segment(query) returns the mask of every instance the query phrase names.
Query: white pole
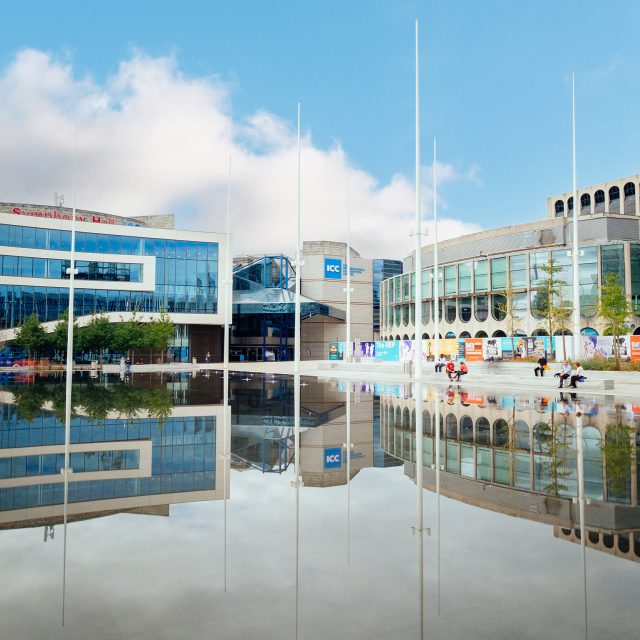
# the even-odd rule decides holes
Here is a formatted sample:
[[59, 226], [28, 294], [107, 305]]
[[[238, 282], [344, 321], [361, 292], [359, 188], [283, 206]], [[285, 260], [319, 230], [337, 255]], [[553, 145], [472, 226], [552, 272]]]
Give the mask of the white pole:
[[420, 206], [420, 105], [419, 82], [419, 51], [418, 22], [416, 18], [415, 27], [415, 183], [415, 190], [416, 194], [415, 207], [416, 237], [415, 260], [415, 322], [414, 326], [415, 330], [415, 360], [414, 375], [416, 380], [420, 380], [422, 373], [422, 317], [421, 294], [422, 256], [421, 230], [422, 224]]
[[347, 362], [351, 361], [352, 352], [351, 351], [351, 288], [350, 237], [350, 190], [349, 179], [347, 179], [347, 236], [346, 259], [346, 278], [347, 282], [346, 287], [346, 347], [347, 353], [346, 358]]
[[75, 259], [75, 238], [78, 153], [78, 135], [76, 127], [74, 166], [73, 204], [71, 227], [71, 242], [69, 276], [69, 295], [67, 341], [67, 353], [65, 391], [65, 429], [64, 460], [63, 517], [64, 537], [63, 552], [63, 582], [62, 605], [62, 624], [64, 627], [65, 619], [66, 585], [67, 528], [68, 520], [68, 488], [69, 476], [72, 471], [70, 465], [71, 394], [72, 390], [73, 362], [73, 341], [74, 307]]
[[577, 360], [580, 356], [581, 337], [580, 328], [580, 298], [579, 275], [579, 251], [578, 228], [578, 220], [580, 212], [580, 205], [578, 198], [576, 172], [576, 127], [575, 104], [575, 74], [572, 74], [572, 163], [573, 185], [573, 223], [572, 227], [573, 233], [572, 269], [573, 283], [573, 318], [574, 350], [573, 357]]
[[301, 172], [300, 151], [300, 103], [298, 103], [297, 118], [297, 199], [296, 234], [296, 284], [295, 307], [295, 341], [294, 352], [295, 356], [294, 369], [294, 434], [295, 452], [294, 479], [293, 483], [295, 490], [295, 618], [295, 637], [298, 638], [299, 620], [299, 520], [301, 479], [300, 470], [300, 337], [300, 319], [301, 303], [300, 299], [301, 275], [300, 219], [300, 176]]
[[347, 380], [346, 403], [346, 441], [346, 471], [347, 493], [347, 565], [350, 566], [350, 487], [351, 465], [351, 447], [352, 449], [351, 437], [351, 382]]
[[586, 559], [586, 543], [585, 516], [585, 507], [584, 484], [585, 479], [584, 468], [584, 448], [583, 421], [582, 414], [576, 416], [577, 463], [578, 485], [578, 500], [579, 518], [581, 554], [582, 575], [584, 638], [588, 640], [588, 609], [587, 586]]
[[230, 472], [230, 453], [229, 449], [230, 437], [229, 377], [230, 326], [231, 322], [232, 290], [231, 246], [230, 225], [230, 199], [231, 177], [231, 156], [229, 156], [227, 197], [226, 226], [225, 269], [225, 285], [224, 294], [225, 298], [224, 319], [224, 342], [223, 367], [224, 381], [223, 398], [224, 410], [223, 417], [224, 421], [223, 428], [223, 451], [222, 455], [223, 467], [224, 529], [223, 533], [224, 551], [224, 591], [227, 592], [227, 510], [228, 484]]
[[438, 359], [440, 354], [439, 331], [440, 333], [439, 324], [439, 279], [438, 275], [439, 267], [438, 257], [437, 212], [437, 151], [436, 140], [434, 137], [433, 156], [433, 234], [433, 295], [432, 299], [433, 303], [434, 325], [434, 359]]

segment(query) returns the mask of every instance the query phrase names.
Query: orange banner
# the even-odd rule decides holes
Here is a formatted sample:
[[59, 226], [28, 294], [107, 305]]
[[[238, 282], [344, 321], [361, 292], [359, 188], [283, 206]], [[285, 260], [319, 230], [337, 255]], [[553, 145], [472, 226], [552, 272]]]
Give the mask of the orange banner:
[[630, 340], [630, 359], [633, 361], [640, 360], [640, 336], [634, 335], [629, 336]]
[[468, 361], [472, 362], [483, 361], [483, 338], [466, 338], [465, 341], [465, 356]]

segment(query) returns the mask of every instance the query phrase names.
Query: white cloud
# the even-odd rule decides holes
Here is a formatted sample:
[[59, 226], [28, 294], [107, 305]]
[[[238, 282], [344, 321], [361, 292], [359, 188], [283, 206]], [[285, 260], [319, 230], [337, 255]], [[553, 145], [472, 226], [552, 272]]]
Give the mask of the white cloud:
[[[52, 201], [54, 191], [65, 191], [67, 204], [71, 202], [76, 124], [79, 142], [78, 207], [125, 215], [176, 212], [178, 228], [224, 231], [228, 161], [232, 157], [232, 214], [235, 252], [291, 251], [295, 240], [297, 149], [295, 125], [261, 109], [241, 122], [233, 117], [231, 106], [232, 88], [216, 77], [188, 78], [181, 73], [174, 58], [151, 58], [139, 52], [120, 64], [117, 72], [102, 85], [90, 77], [77, 78], [71, 64], [34, 49], [20, 51], [0, 76], [0, 130], [0, 200], [42, 204]], [[387, 184], [381, 184], [368, 172], [354, 167], [340, 145], [324, 150], [314, 145], [306, 122], [302, 143], [302, 237], [311, 240], [345, 240], [347, 175], [350, 179], [351, 243], [364, 257], [404, 257], [413, 247], [414, 192], [412, 179], [397, 173]], [[437, 163], [440, 186], [466, 180], [480, 186], [477, 166], [461, 171], [448, 164]], [[475, 230], [479, 227], [445, 217], [439, 223], [439, 237], [451, 237]], [[422, 193], [424, 213], [431, 212], [431, 167], [424, 167]], [[446, 213], [447, 200], [438, 198]]]

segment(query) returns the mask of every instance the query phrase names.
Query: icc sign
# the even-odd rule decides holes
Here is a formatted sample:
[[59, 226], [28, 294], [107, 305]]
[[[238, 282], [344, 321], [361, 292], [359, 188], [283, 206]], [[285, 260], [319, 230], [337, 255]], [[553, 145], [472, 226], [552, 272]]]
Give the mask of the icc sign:
[[340, 468], [342, 459], [342, 452], [341, 448], [332, 448], [328, 449], [324, 449], [324, 469], [336, 468]]
[[342, 279], [342, 261], [338, 259], [325, 258], [324, 265], [324, 277], [327, 279]]

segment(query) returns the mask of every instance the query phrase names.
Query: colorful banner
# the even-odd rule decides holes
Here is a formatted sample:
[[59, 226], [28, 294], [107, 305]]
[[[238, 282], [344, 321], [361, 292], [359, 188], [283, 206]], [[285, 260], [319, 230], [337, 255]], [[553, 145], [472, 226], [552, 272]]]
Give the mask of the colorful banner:
[[341, 343], [335, 342], [331, 342], [329, 345], [329, 360], [341, 360], [343, 355]]
[[375, 358], [375, 342], [371, 341], [369, 342], [360, 342], [360, 357], [364, 360], [371, 359]]
[[400, 354], [399, 341], [375, 341], [375, 352], [377, 360], [385, 362], [398, 362], [400, 359]]
[[633, 335], [629, 336], [630, 342], [630, 360], [635, 361], [640, 360], [640, 335]]
[[465, 357], [468, 361], [473, 362], [483, 361], [484, 357], [483, 350], [483, 338], [467, 338], [465, 341]]

